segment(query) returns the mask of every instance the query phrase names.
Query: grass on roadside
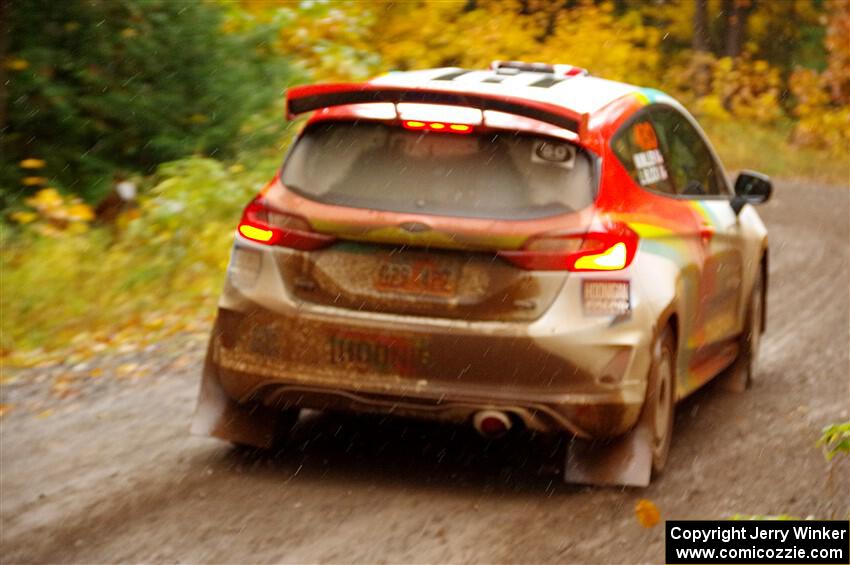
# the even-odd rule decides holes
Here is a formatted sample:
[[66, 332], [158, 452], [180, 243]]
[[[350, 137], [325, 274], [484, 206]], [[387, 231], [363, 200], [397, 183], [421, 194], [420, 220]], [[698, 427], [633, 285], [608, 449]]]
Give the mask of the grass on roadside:
[[830, 151], [806, 147], [798, 147], [790, 143], [793, 126], [792, 122], [778, 122], [771, 126], [725, 120], [704, 119], [700, 122], [728, 171], [747, 169], [755, 170], [776, 178], [805, 180], [847, 188], [850, 183], [850, 148], [834, 148]]
[[272, 176], [280, 157], [274, 157], [253, 166], [233, 165], [229, 167], [212, 159], [192, 158], [163, 165], [141, 203], [137, 217], [123, 217], [116, 226], [93, 228], [83, 233], [62, 233], [51, 236], [37, 235], [33, 229], [4, 230], [0, 269], [2, 274], [0, 331], [3, 362], [13, 365], [37, 363], [51, 350], [95, 351], [111, 345], [144, 344], [165, 334], [203, 326], [212, 315], [221, 286], [235, 226], [243, 206]]

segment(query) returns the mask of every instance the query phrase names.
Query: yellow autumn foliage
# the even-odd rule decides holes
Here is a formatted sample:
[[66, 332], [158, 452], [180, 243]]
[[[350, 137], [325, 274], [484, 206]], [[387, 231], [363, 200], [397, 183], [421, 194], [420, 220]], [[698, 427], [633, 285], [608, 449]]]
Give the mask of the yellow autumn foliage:
[[795, 143], [823, 148], [846, 161], [850, 150], [850, 39], [850, 3], [842, 1], [830, 1], [827, 31], [825, 43], [828, 52], [827, 69], [820, 73], [810, 69], [796, 68], [789, 78], [790, 90], [798, 101], [793, 112], [798, 121], [794, 134]]
[[64, 231], [79, 233], [86, 231], [88, 224], [95, 218], [92, 208], [75, 197], [61, 195], [55, 188], [49, 187], [40, 190], [33, 196], [25, 199], [24, 203], [32, 210], [22, 210], [11, 214], [11, 219], [19, 224], [25, 225], [29, 224], [33, 226], [37, 233], [48, 236], [58, 236]]
[[[317, 80], [360, 79], [380, 72], [449, 66], [484, 68], [494, 59], [514, 59], [555, 62], [585, 67], [597, 75], [644, 84], [655, 84], [659, 69], [662, 30], [645, 24], [642, 14], [637, 9], [617, 16], [613, 3], [585, 0], [568, 9], [550, 2], [507, 0], [481, 0], [470, 10], [466, 2], [412, 2], [388, 4], [342, 3], [289, 13], [291, 24], [282, 29], [280, 48], [294, 59]], [[291, 10], [288, 6], [245, 0], [242, 4], [259, 18], [272, 19], [271, 13]]]
[[19, 58], [12, 58], [5, 61], [4, 66], [8, 69], [14, 71], [21, 71], [26, 69], [29, 67], [29, 63], [27, 60]]
[[[414, 1], [397, 3], [340, 2], [298, 5], [267, 0], [241, 0], [241, 19], [228, 22], [228, 26], [281, 22], [277, 50], [294, 60], [313, 81], [360, 80], [383, 72], [449, 66], [485, 69], [493, 59], [510, 59], [563, 63], [583, 67], [596, 76], [664, 89], [683, 101], [701, 117], [721, 121], [742, 120], [771, 127], [791, 116], [800, 120], [794, 139], [800, 143], [831, 148], [846, 138], [846, 115], [850, 100], [850, 1], [827, 0], [821, 9], [810, 0], [759, 3], [750, 13], [742, 56], [735, 59], [692, 50], [694, 2], [626, 3], [601, 0], [577, 0], [566, 3], [541, 0]], [[783, 43], [800, 42], [811, 26], [823, 26], [825, 13], [828, 21], [824, 45], [828, 52], [828, 67], [815, 81], [803, 71], [791, 75], [768, 63], [759, 53], [775, 56]], [[708, 0], [709, 14], [722, 14], [721, 0]], [[787, 98], [789, 84], [799, 102]], [[825, 92], [828, 97], [817, 96], [816, 89]]]
[[28, 176], [21, 179], [21, 184], [25, 186], [37, 186], [45, 184], [47, 181], [46, 177]]
[[586, 1], [569, 12], [559, 13], [555, 32], [545, 43], [540, 52], [540, 59], [547, 61], [560, 61], [589, 69], [593, 74], [607, 78], [651, 86], [658, 86], [658, 79], [660, 58], [659, 43], [663, 34], [660, 29], [644, 25], [639, 13], [632, 11], [618, 18], [613, 11], [613, 7], [609, 2], [598, 5]]
[[43, 168], [46, 163], [44, 160], [35, 158], [28, 158], [20, 161], [19, 166], [24, 169], [34, 169]]

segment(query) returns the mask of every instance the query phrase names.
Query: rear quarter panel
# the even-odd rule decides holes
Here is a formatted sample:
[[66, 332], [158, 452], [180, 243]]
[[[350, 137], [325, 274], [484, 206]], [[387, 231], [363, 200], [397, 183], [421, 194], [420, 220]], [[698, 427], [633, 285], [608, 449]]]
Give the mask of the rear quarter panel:
[[[708, 258], [706, 246], [702, 245], [698, 233], [707, 218], [700, 201], [672, 198], [650, 192], [637, 186], [610, 147], [610, 140], [629, 118], [649, 103], [664, 102], [688, 114], [675, 100], [657, 91], [644, 90], [617, 100], [593, 116], [590, 123], [591, 142], [602, 157], [601, 183], [597, 206], [601, 216], [625, 222], [641, 237], [638, 252], [629, 271], [635, 294], [656, 315], [655, 332], [672, 316], [676, 316], [678, 335], [677, 375], [677, 396], [681, 398], [697, 388], [713, 375], [701, 375], [694, 372], [695, 354], [709, 344], [704, 325], [706, 313], [699, 308], [707, 299], [702, 281]], [[739, 299], [736, 306], [735, 333], [741, 332], [749, 295], [767, 245], [767, 232], [755, 209], [748, 204], [738, 218], [743, 269]]]

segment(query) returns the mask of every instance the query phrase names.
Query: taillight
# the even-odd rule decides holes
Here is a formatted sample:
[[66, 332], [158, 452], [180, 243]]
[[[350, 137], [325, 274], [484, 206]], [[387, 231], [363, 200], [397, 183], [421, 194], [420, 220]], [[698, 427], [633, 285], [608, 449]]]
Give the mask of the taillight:
[[613, 271], [625, 269], [632, 261], [638, 245], [638, 235], [625, 224], [618, 222], [605, 226], [604, 230], [592, 231], [582, 234], [541, 235], [529, 239], [521, 250], [498, 252], [501, 256], [522, 269], [531, 270], [606, 271]]
[[250, 240], [267, 245], [276, 245], [306, 251], [318, 249], [331, 244], [335, 239], [334, 237], [314, 232], [306, 220], [298, 216], [278, 211], [265, 206], [261, 197], [257, 197], [249, 203], [245, 209], [237, 230], [241, 235]]
[[471, 125], [454, 123], [440, 122], [430, 122], [411, 120], [406, 120], [401, 123], [405, 129], [417, 131], [433, 131], [466, 134], [472, 133], [473, 129]]

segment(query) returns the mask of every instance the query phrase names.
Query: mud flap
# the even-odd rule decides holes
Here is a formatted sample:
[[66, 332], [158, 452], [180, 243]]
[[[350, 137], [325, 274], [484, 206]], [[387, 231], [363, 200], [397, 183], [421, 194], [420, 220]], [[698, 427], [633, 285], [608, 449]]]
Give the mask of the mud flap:
[[585, 440], [573, 438], [568, 447], [564, 472], [564, 480], [568, 483], [585, 484], [601, 486], [630, 486], [645, 487], [649, 485], [652, 472], [652, 430], [647, 423], [640, 421], [631, 431], [622, 436], [608, 440]]
[[236, 443], [265, 449], [272, 448], [277, 412], [256, 403], [240, 404], [229, 397], [222, 388], [215, 370], [215, 365], [212, 360], [211, 347], [209, 347], [204, 365], [199, 398], [191, 428], [192, 435], [210, 436]]

